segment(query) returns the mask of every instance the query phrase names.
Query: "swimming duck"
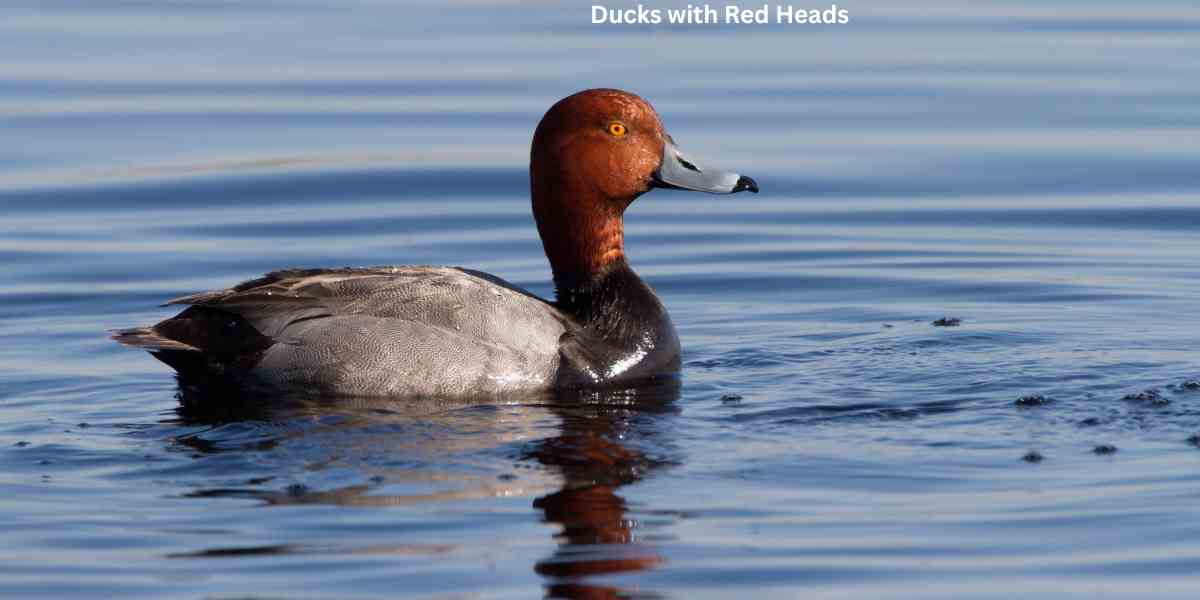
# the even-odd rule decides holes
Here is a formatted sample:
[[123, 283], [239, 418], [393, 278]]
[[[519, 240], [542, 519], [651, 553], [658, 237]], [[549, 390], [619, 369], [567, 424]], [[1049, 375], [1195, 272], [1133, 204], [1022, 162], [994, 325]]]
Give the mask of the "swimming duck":
[[623, 215], [628, 205], [651, 188], [660, 187], [723, 194], [759, 190], [750, 177], [709, 168], [682, 153], [665, 130], [655, 109], [638, 95], [614, 89], [590, 89], [562, 99], [546, 111], [533, 136], [530, 163], [531, 201], [536, 224], [553, 273], [556, 301], [545, 300], [492, 275], [464, 268], [419, 266], [280, 270], [223, 290], [204, 292], [171, 300], [165, 305], [187, 305], [184, 311], [151, 327], [113, 331], [114, 340], [147, 350], [179, 373], [182, 384], [231, 386], [242, 391], [383, 396], [468, 396], [553, 388], [625, 385], [676, 373], [680, 366], [680, 344], [668, 312], [650, 287], [628, 266], [623, 245]]

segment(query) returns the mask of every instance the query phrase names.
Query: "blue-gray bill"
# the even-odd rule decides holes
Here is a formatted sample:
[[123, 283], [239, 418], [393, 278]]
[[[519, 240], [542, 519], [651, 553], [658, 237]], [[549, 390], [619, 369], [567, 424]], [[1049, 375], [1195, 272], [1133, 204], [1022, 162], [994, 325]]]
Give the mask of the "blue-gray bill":
[[699, 191], [716, 194], [729, 194], [744, 191], [759, 193], [758, 185], [752, 178], [736, 173], [703, 166], [697, 161], [683, 154], [669, 136], [664, 144], [662, 160], [653, 177], [653, 186], [658, 187]]

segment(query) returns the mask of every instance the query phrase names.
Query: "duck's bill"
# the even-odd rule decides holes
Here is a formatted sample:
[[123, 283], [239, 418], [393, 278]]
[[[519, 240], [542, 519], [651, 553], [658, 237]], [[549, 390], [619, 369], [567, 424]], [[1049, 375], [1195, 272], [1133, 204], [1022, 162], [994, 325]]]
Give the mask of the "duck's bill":
[[663, 154], [660, 166], [653, 176], [652, 184], [657, 187], [698, 191], [716, 194], [729, 194], [744, 191], [759, 192], [758, 185], [752, 178], [735, 173], [707, 167], [681, 152], [672, 140], [668, 137], [664, 144]]

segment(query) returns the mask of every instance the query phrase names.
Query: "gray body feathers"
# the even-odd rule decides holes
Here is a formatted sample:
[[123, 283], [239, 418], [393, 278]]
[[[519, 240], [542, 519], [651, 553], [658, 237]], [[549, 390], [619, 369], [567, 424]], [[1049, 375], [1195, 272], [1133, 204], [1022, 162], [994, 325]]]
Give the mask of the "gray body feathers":
[[457, 268], [404, 266], [352, 269], [278, 271], [232, 288], [181, 297], [166, 304], [190, 306], [183, 313], [149, 328], [117, 331], [115, 340], [151, 351], [186, 377], [219, 377], [242, 388], [277, 392], [360, 395], [480, 395], [552, 387], [560, 364], [559, 341], [571, 322], [551, 304], [490, 275]]

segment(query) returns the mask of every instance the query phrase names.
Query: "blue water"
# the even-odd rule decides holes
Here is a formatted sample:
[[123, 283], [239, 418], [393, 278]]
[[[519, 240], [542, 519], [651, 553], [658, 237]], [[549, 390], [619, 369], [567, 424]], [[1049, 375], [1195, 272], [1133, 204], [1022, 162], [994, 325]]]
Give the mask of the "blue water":
[[[0, 374], [0, 596], [71, 598], [794, 598], [1194, 597], [1200, 577], [1200, 265], [1200, 8], [1193, 2], [852, 2], [848, 26], [591, 26], [588, 5], [352, 2], [106, 2], [8, 0], [0, 12]], [[170, 371], [146, 354], [115, 346], [105, 329], [148, 324], [173, 313], [159, 302], [291, 266], [454, 264], [489, 271], [543, 295], [552, 291], [526, 197], [528, 142], [541, 113], [557, 98], [596, 84], [633, 90], [653, 102], [683, 149], [757, 178], [763, 194], [716, 197], [659, 190], [640, 198], [627, 215], [630, 260], [669, 306], [686, 350], [680, 387], [510, 398], [500, 403], [337, 401], [183, 409]]]

